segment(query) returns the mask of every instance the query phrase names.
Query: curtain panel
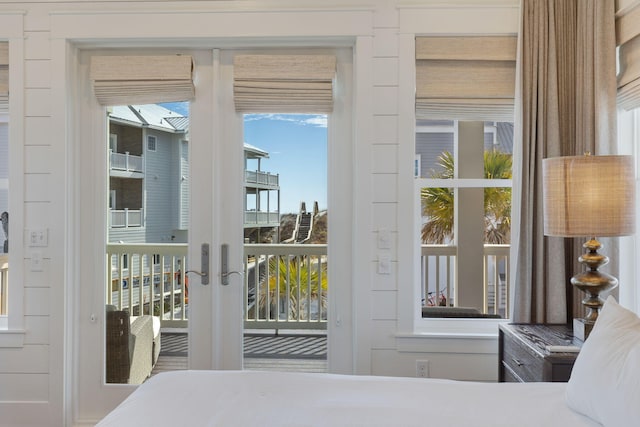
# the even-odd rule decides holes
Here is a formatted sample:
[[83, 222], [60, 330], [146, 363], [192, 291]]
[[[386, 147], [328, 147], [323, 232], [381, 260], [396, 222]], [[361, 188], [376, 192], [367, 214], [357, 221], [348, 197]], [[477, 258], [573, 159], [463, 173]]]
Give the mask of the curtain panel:
[[92, 56], [90, 66], [90, 76], [93, 83], [94, 92], [99, 103], [106, 106], [113, 105], [145, 104], [167, 102], [187, 101], [193, 99], [195, 95], [195, 90], [192, 77], [193, 67], [192, 57], [187, 55], [164, 55], [162, 56]]
[[336, 57], [331, 55], [266, 55], [235, 55], [234, 60], [234, 99], [237, 112], [250, 113], [330, 113], [333, 109], [333, 85], [336, 72]]
[[416, 37], [416, 115], [418, 119], [430, 119], [513, 122], [517, 36], [482, 36], [476, 37], [460, 36], [452, 37]]
[[569, 278], [579, 271], [578, 257], [582, 252], [582, 240], [557, 237], [545, 237], [543, 227], [542, 158], [585, 154], [614, 154], [616, 141], [615, 11], [614, 0], [522, 0], [519, 51], [517, 94], [514, 146], [521, 164], [514, 167], [514, 210], [512, 228], [516, 245], [512, 245], [513, 293], [513, 311], [511, 317], [514, 322], [548, 323], [566, 323], [582, 309], [580, 302], [582, 295], [574, 295]]
[[622, 108], [628, 111], [636, 108], [640, 108], [640, 6], [636, 6], [635, 8], [619, 17], [616, 22], [616, 41], [619, 47], [619, 60], [620, 70], [617, 81], [618, 95], [618, 105]]
[[9, 87], [9, 51], [8, 42], [0, 42], [0, 112], [8, 112]]

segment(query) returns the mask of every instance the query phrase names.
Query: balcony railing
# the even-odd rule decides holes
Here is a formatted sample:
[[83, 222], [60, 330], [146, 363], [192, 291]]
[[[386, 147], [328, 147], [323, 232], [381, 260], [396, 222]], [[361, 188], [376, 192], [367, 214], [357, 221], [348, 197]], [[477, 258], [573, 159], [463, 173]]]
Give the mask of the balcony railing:
[[107, 280], [106, 293], [107, 304], [115, 305], [118, 310], [128, 310], [132, 315], [151, 314], [161, 317], [163, 326], [186, 327], [186, 321], [188, 317], [188, 280], [183, 267], [187, 264], [187, 244], [131, 244], [109, 243], [107, 247], [107, 265], [110, 266]]
[[143, 160], [142, 156], [130, 155], [128, 152], [124, 153], [119, 153], [111, 152], [110, 159], [110, 168], [114, 170], [130, 172], [143, 172]]
[[279, 174], [272, 174], [268, 172], [256, 171], [251, 171], [245, 170], [245, 183], [259, 184], [267, 186], [276, 187], [279, 185]]
[[[289, 244], [244, 244], [244, 286], [245, 302], [244, 329], [327, 329], [327, 313], [328, 280], [327, 245]], [[162, 316], [162, 326], [185, 327], [188, 316], [188, 279], [184, 273], [187, 260], [188, 244], [130, 244], [108, 243], [106, 257], [110, 267], [106, 285], [106, 302], [134, 314], [153, 314]], [[423, 296], [428, 304], [431, 294], [434, 305], [438, 304], [440, 295], [445, 297], [448, 305], [456, 305], [455, 296], [456, 246], [422, 245]], [[484, 245], [484, 306], [479, 308], [485, 313], [506, 316], [509, 298], [509, 245]]]
[[8, 287], [9, 263], [9, 258], [8, 254], [1, 254], [0, 257], [0, 315], [7, 315], [7, 309]]
[[245, 268], [245, 287], [246, 305], [244, 325], [245, 329], [326, 329], [327, 315], [327, 294], [328, 290], [327, 269], [327, 246], [319, 244], [307, 245], [285, 244], [244, 244]]
[[110, 226], [113, 228], [129, 228], [142, 227], [144, 223], [143, 209], [123, 209], [119, 210], [113, 209], [110, 212]]
[[244, 226], [278, 226], [280, 223], [279, 216], [279, 212], [274, 212], [254, 211], [250, 210], [244, 212]]
[[[456, 275], [457, 247], [448, 245], [422, 245], [422, 257], [421, 261], [422, 279], [422, 291], [423, 305], [439, 305], [456, 306]], [[482, 307], [476, 307], [486, 314], [498, 314], [505, 318], [509, 312], [509, 261], [510, 245], [484, 245], [483, 262], [484, 267], [482, 284], [484, 297]]]

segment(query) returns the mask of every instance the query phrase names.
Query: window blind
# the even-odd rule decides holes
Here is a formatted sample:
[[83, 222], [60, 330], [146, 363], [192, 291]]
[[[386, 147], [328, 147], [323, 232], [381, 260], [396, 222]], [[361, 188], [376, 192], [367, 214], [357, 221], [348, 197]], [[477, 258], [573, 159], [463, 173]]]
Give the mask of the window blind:
[[416, 116], [420, 119], [445, 119], [499, 121], [513, 122], [515, 89], [515, 76], [517, 41], [517, 36], [465, 37], [416, 37]]
[[192, 77], [193, 64], [191, 56], [173, 55], [163, 56], [95, 56], [91, 57], [90, 74], [96, 97], [101, 105], [123, 105], [167, 102], [186, 101], [192, 99], [195, 93]]
[[8, 112], [9, 83], [9, 59], [8, 42], [0, 42], [0, 112]]
[[616, 22], [616, 33], [617, 43], [619, 47], [619, 63], [620, 67], [617, 79], [617, 101], [619, 106], [626, 110], [640, 108], [640, 7], [636, 7], [628, 13], [618, 18]]
[[234, 96], [236, 111], [251, 113], [330, 113], [333, 108], [333, 82], [336, 71], [336, 57], [329, 55], [236, 55], [234, 59]]

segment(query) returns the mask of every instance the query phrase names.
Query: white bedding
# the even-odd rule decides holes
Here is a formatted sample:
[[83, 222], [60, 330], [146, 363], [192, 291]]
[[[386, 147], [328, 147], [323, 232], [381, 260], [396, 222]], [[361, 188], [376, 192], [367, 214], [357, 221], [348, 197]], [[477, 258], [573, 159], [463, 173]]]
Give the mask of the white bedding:
[[244, 371], [175, 371], [162, 373], [145, 382], [121, 404], [98, 424], [99, 427], [155, 426], [231, 426], [290, 427], [325, 426], [329, 427], [422, 426], [521, 427], [532, 426], [598, 426], [598, 424], [568, 408], [565, 402], [566, 383], [484, 383], [415, 378]]

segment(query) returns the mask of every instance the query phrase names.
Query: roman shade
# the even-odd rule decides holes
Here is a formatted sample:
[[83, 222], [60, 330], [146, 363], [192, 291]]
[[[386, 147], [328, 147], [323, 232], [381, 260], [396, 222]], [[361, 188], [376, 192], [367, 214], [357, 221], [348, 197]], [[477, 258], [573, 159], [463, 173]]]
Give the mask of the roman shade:
[[616, 40], [619, 47], [619, 63], [620, 67], [617, 82], [618, 93], [617, 97], [618, 105], [626, 110], [630, 110], [640, 107], [640, 7], [637, 7], [629, 12], [619, 17], [616, 22]]
[[101, 105], [123, 105], [167, 102], [186, 101], [192, 99], [195, 93], [192, 77], [193, 64], [191, 56], [175, 55], [165, 55], [163, 56], [92, 56], [90, 67], [90, 74], [96, 98]]
[[234, 96], [236, 111], [247, 113], [330, 113], [333, 109], [333, 82], [336, 71], [336, 57], [329, 55], [237, 55], [234, 59]]
[[4, 112], [8, 111], [9, 82], [9, 61], [8, 42], [0, 42], [0, 112]]
[[416, 116], [420, 119], [443, 119], [501, 121], [512, 122], [514, 117], [515, 76], [517, 41], [515, 36], [447, 37], [416, 37]]

